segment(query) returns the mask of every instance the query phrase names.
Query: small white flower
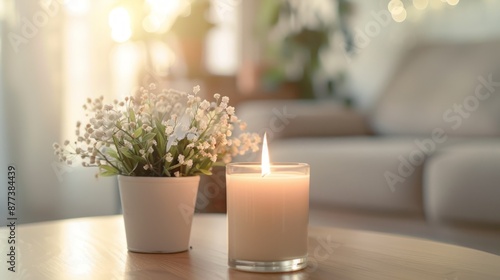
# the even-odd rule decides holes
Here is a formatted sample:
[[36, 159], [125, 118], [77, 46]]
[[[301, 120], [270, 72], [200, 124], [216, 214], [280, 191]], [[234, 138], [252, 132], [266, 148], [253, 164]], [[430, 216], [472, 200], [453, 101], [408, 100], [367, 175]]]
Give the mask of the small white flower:
[[186, 137], [189, 141], [196, 141], [198, 137], [197, 138], [197, 134], [193, 133], [188, 133]]
[[165, 157], [165, 160], [168, 162], [172, 162], [173, 158], [172, 154], [171, 153], [167, 153]]
[[178, 161], [180, 164], [184, 164], [184, 162], [185, 156], [181, 154], [181, 155], [178, 156]]
[[95, 130], [91, 136], [93, 138], [97, 140], [101, 140], [105, 135], [104, 131], [100, 130]]
[[128, 149], [132, 150], [133, 148], [133, 147], [132, 143], [127, 140], [124, 140], [124, 144]]
[[106, 131], [105, 134], [108, 139], [111, 138], [114, 133], [114, 131], [110, 129]]
[[240, 128], [240, 130], [246, 130], [247, 126], [248, 125], [244, 122], [241, 122], [239, 126]]
[[213, 154], [215, 155], [212, 155], [210, 159], [211, 159], [211, 161], [215, 163], [217, 160], [217, 154]]
[[241, 140], [237, 138], [235, 140], [234, 138], [232, 142], [234, 146], [239, 147], [241, 144]]
[[106, 119], [110, 122], [115, 121], [117, 118], [118, 120], [119, 115], [118, 117], [115, 113], [112, 112], [106, 115]]
[[232, 160], [231, 155], [229, 154], [227, 154], [223, 156], [223, 162], [227, 164], [228, 163]]
[[[236, 125], [243, 129], [247, 126], [235, 116], [235, 108], [228, 105], [229, 97], [215, 93], [211, 101], [204, 100], [199, 94], [200, 86], [194, 86], [192, 94], [171, 90], [156, 91], [156, 85], [152, 84], [147, 87], [139, 89], [135, 97], [126, 97], [123, 101], [115, 100], [109, 104], [103, 103], [104, 98], [88, 99], [85, 105], [87, 120], [76, 124], [76, 142], [64, 141], [62, 145], [53, 144], [54, 152], [61, 162], [71, 163], [72, 156], [77, 155], [82, 161], [82, 166], [97, 166], [106, 164], [110, 161], [115, 161], [121, 172], [131, 172], [135, 175], [134, 170], [126, 170], [127, 166], [136, 166], [141, 163], [145, 174], [149, 175], [162, 173], [164, 166], [160, 164], [154, 165], [150, 162], [152, 154], [164, 152], [158, 156], [163, 157], [164, 162], [182, 165], [187, 167], [170, 174], [180, 177], [193, 174], [192, 167], [207, 159], [213, 163], [220, 161], [228, 162], [232, 156], [251, 150], [255, 151], [259, 148], [260, 138], [255, 134], [243, 134], [237, 139], [232, 140], [233, 130]], [[125, 165], [119, 160], [110, 156], [108, 148], [122, 155], [120, 151], [137, 154], [143, 158], [143, 161], [137, 157], [131, 160], [134, 165]], [[154, 132], [164, 134], [153, 139], [143, 135]], [[136, 131], [139, 127], [144, 131], [140, 137], [132, 137], [137, 135]], [[176, 146], [182, 143], [183, 150], [179, 150]], [[156, 131], [162, 124], [164, 131]], [[159, 147], [159, 138], [165, 147]]]
[[202, 101], [200, 105], [200, 109], [205, 110], [206, 110], [210, 107], [210, 103], [206, 100], [205, 100], [203, 101]]
[[198, 85], [194, 87], [193, 88], [193, 93], [196, 94], [200, 91], [200, 86]]
[[226, 108], [226, 112], [230, 115], [234, 115], [235, 111], [235, 108], [231, 106], [229, 106]]
[[102, 127], [104, 124], [104, 120], [100, 119], [102, 120], [97, 120], [94, 126], [95, 129]]

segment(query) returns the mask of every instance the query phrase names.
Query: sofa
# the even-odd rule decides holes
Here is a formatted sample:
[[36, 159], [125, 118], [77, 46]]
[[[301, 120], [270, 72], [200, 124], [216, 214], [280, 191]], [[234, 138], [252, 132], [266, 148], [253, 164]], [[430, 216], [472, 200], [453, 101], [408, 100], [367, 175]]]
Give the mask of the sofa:
[[[346, 108], [333, 100], [295, 100], [247, 101], [237, 107], [238, 115], [247, 122], [249, 131], [267, 132], [271, 159], [275, 162], [291, 161], [309, 163], [311, 167], [310, 206], [310, 225], [344, 227], [406, 235], [464, 246], [500, 255], [500, 70], [500, 42], [487, 42], [463, 43], [448, 42], [418, 45], [409, 50], [370, 108], [362, 110], [355, 107]], [[255, 155], [240, 160], [260, 160]]]

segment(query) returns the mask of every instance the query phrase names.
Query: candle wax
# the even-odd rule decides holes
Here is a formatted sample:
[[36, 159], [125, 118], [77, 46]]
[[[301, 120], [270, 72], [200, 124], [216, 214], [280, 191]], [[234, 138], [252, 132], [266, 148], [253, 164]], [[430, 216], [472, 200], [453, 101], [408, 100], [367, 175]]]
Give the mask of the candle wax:
[[307, 253], [307, 234], [309, 199], [309, 175], [293, 173], [272, 173], [264, 176], [260, 174], [251, 173], [247, 174], [232, 174], [227, 176], [227, 207], [229, 228], [228, 235], [229, 259], [235, 259], [253, 261], [274, 261], [287, 260], [302, 257]]

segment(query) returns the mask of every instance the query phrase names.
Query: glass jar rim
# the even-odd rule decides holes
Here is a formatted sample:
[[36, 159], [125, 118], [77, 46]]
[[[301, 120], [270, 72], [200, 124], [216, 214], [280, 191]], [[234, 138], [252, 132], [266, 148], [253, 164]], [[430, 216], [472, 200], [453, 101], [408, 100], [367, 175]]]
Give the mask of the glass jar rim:
[[[309, 167], [309, 164], [305, 163], [297, 162], [272, 162], [269, 164], [273, 167]], [[239, 166], [243, 167], [260, 166], [263, 164], [260, 162], [236, 162], [232, 163], [229, 163], [225, 165], [235, 167]]]

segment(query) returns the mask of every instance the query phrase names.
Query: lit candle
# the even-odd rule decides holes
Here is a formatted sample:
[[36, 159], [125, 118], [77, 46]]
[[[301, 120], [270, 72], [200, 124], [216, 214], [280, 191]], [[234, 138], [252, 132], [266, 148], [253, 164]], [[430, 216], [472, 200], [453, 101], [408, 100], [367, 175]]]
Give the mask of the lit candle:
[[241, 270], [264, 272], [279, 272], [299, 270], [307, 266], [307, 237], [309, 198], [309, 165], [302, 163], [280, 163], [270, 164], [266, 140], [264, 135], [262, 154], [262, 163], [231, 163], [226, 166], [227, 199], [229, 266]]

